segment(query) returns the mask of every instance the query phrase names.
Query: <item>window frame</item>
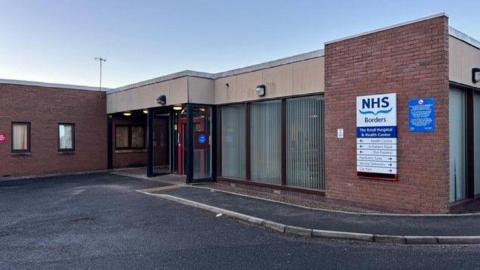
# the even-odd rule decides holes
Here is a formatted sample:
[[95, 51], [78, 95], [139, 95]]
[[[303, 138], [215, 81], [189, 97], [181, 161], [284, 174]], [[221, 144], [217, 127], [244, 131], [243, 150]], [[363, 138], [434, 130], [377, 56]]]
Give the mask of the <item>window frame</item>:
[[[11, 153], [31, 153], [31, 122], [12, 121], [11, 124]], [[14, 149], [14, 142], [15, 138], [14, 133], [14, 126], [17, 125], [26, 125], [27, 127], [27, 149]]]
[[[60, 122], [57, 126], [57, 150], [60, 152], [74, 152], [75, 150], [75, 125], [74, 123]], [[60, 141], [60, 126], [71, 126], [72, 128], [72, 135], [71, 133], [72, 139], [72, 147], [70, 148], [61, 148]]]
[[[115, 126], [114, 132], [113, 136], [115, 141], [115, 150], [145, 150], [146, 148], [146, 128], [144, 125], [132, 124], [131, 125], [127, 124], [119, 124]], [[127, 127], [128, 131], [128, 146], [126, 147], [118, 147], [117, 144], [117, 128], [119, 127]], [[143, 129], [143, 146], [141, 147], [132, 147], [132, 128], [135, 127], [139, 127]]]
[[[325, 93], [313, 93], [294, 95], [290, 95], [279, 97], [265, 98], [245, 101], [233, 102], [217, 105], [220, 112], [222, 107], [234, 105], [241, 105], [245, 106], [245, 151], [246, 159], [245, 170], [246, 175], [245, 179], [239, 179], [223, 176], [221, 167], [222, 165], [222, 158], [221, 153], [222, 149], [221, 138], [222, 126], [220, 124], [216, 133], [219, 138], [218, 158], [216, 161], [218, 168], [218, 178], [222, 180], [256, 186], [274, 188], [282, 190], [293, 191], [305, 193], [325, 195], [326, 185], [327, 181], [325, 175], [323, 181], [323, 187], [319, 189], [315, 188], [301, 187], [289, 185], [287, 183], [286, 156], [286, 124], [287, 100], [299, 98], [316, 97], [320, 97], [325, 103]], [[280, 128], [281, 136], [281, 184], [261, 183], [254, 180], [251, 175], [251, 163], [252, 165], [250, 146], [251, 148], [251, 129], [251, 110], [252, 104], [265, 102], [270, 101], [281, 101], [282, 106], [281, 113], [281, 124]], [[324, 126], [323, 135], [323, 140], [326, 140], [326, 131]], [[324, 145], [323, 154], [324, 156], [326, 150]], [[324, 118], [326, 108], [324, 104]], [[323, 166], [325, 166], [325, 157], [323, 161]], [[217, 117], [221, 117], [221, 113], [219, 113]]]

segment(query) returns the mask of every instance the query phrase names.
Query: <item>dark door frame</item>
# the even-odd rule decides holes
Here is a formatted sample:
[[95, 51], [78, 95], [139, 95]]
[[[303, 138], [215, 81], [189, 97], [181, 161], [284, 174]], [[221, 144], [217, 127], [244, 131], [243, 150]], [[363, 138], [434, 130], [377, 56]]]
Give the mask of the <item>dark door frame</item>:
[[160, 175], [160, 174], [155, 173], [154, 167], [155, 165], [155, 153], [153, 141], [154, 141], [154, 126], [155, 116], [158, 114], [163, 114], [166, 118], [168, 115], [168, 119], [169, 123], [168, 125], [169, 131], [169, 161], [170, 173], [174, 172], [174, 165], [172, 162], [174, 155], [174, 151], [176, 143], [174, 140], [174, 136], [173, 125], [174, 127], [172, 108], [170, 107], [160, 107], [156, 108], [152, 108], [148, 109], [147, 122], [147, 177], [152, 177]]
[[[211, 182], [216, 181], [217, 173], [216, 175], [217, 169], [217, 121], [216, 117], [217, 115], [216, 106], [207, 104], [190, 103], [186, 104], [187, 113], [186, 142], [187, 149], [186, 168], [186, 182], [189, 184], [203, 182]], [[211, 108], [211, 118], [212, 124], [210, 133], [211, 139], [211, 173], [210, 171], [211, 176], [207, 178], [195, 179], [194, 176], [194, 170], [193, 166], [194, 162], [194, 120], [193, 109], [199, 107], [207, 107]]]

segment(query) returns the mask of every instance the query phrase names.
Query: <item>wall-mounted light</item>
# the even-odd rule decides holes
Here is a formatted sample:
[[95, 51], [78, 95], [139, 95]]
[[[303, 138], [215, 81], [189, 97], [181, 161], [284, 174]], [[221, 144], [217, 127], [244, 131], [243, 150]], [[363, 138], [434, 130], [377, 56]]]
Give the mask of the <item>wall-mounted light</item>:
[[144, 114], [148, 114], [148, 110], [146, 109], [144, 109], [143, 112]]
[[480, 82], [480, 68], [473, 68], [472, 71], [472, 79], [473, 83], [477, 83]]
[[180, 105], [175, 105], [174, 107], [173, 105], [173, 110], [178, 111], [182, 110], [182, 106]]
[[265, 96], [266, 92], [266, 88], [265, 85], [258, 85], [255, 90], [257, 95], [257, 96], [261, 97]]
[[162, 105], [162, 106], [166, 104], [166, 96], [164, 95], [160, 95], [162, 96], [159, 96], [156, 100], [158, 104]]
[[133, 114], [130, 112], [124, 112], [123, 115], [126, 116], [130, 116]]

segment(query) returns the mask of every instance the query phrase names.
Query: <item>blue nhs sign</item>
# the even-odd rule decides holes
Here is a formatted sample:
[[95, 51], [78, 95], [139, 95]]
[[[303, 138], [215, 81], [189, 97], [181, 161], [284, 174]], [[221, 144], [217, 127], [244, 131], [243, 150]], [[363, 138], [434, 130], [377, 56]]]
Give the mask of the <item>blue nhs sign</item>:
[[392, 127], [397, 125], [396, 93], [391, 93], [389, 94], [373, 95], [365, 96], [361, 96], [357, 97], [356, 106], [357, 123], [357, 127], [383, 127], [388, 126]]

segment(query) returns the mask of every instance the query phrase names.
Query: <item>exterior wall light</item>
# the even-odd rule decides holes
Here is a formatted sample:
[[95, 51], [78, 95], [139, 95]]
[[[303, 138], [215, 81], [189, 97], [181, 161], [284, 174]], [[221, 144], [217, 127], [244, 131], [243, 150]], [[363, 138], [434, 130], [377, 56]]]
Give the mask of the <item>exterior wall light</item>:
[[164, 95], [160, 95], [162, 96], [159, 96], [156, 100], [158, 104], [162, 105], [162, 106], [166, 104], [166, 96]]
[[480, 82], [480, 68], [473, 68], [472, 71], [472, 79], [473, 83], [477, 83]]
[[173, 105], [173, 110], [178, 111], [182, 110], [182, 106], [180, 105], [175, 105], [174, 107]]
[[143, 112], [144, 114], [148, 114], [148, 110], [146, 109], [144, 109]]
[[255, 90], [257, 94], [257, 96], [262, 97], [264, 97], [266, 94], [266, 89], [265, 85], [258, 85]]
[[133, 114], [130, 112], [124, 112], [123, 115], [126, 116], [130, 116]]

